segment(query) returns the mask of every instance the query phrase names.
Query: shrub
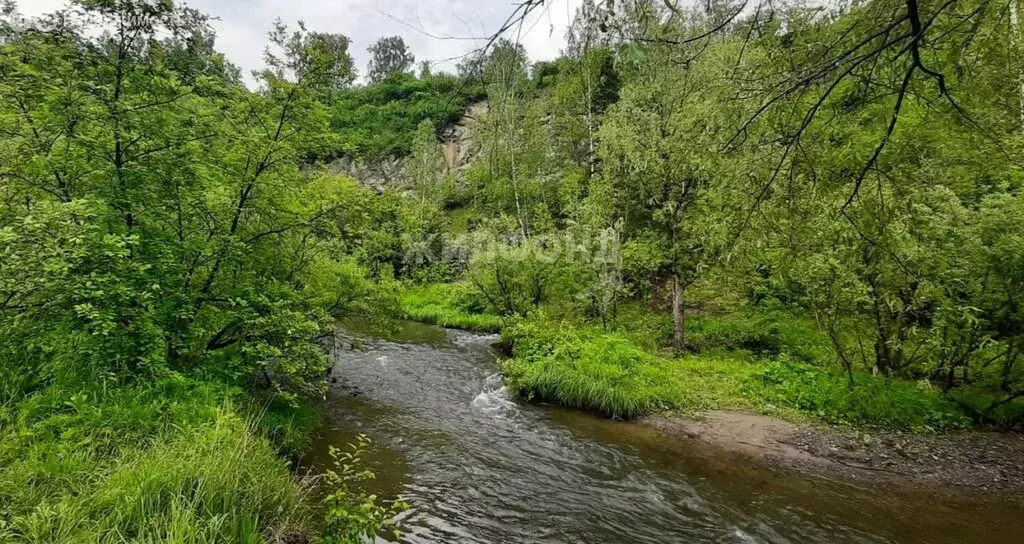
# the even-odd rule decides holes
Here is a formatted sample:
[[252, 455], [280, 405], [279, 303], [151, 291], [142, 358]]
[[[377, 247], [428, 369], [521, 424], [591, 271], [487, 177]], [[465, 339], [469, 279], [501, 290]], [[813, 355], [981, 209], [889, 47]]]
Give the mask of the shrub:
[[891, 380], [865, 373], [856, 374], [852, 386], [847, 375], [836, 371], [831, 371], [792, 361], [782, 360], [762, 364], [758, 374], [765, 387], [763, 394], [768, 401], [797, 409], [829, 423], [868, 425], [914, 430], [932, 430], [967, 427], [971, 422], [960, 408], [927, 385], [899, 380]]
[[426, 79], [417, 79], [411, 76], [396, 75], [380, 83], [352, 89], [343, 93], [330, 108], [334, 153], [373, 159], [388, 155], [404, 155], [409, 153], [418, 126], [425, 120], [433, 121], [439, 131], [448, 125], [457, 122], [462, 116], [469, 102], [476, 97], [451, 76], [437, 76]]
[[574, 259], [572, 255], [550, 255], [541, 242], [535, 239], [521, 245], [490, 244], [487, 249], [474, 253], [469, 266], [468, 274], [473, 284], [486, 300], [490, 311], [503, 316], [523, 316], [542, 305], [559, 308], [571, 308], [575, 296], [589, 284], [591, 273], [589, 265]]
[[687, 327], [689, 346], [699, 352], [720, 349], [743, 350], [762, 357], [773, 357], [783, 354], [802, 361], [822, 365], [828, 365], [836, 362], [836, 358], [826, 335], [816, 329], [810, 320], [793, 316], [776, 310], [762, 313], [746, 312], [724, 316], [716, 315], [701, 315], [690, 320]]
[[381, 532], [388, 533], [395, 541], [401, 536], [398, 527], [394, 520], [398, 514], [408, 509], [408, 504], [399, 498], [393, 501], [383, 502], [375, 495], [357, 490], [362, 483], [375, 477], [374, 473], [364, 468], [364, 456], [371, 439], [361, 433], [345, 452], [331, 446], [332, 467], [326, 470], [325, 477], [328, 492], [323, 501], [325, 508], [324, 544], [340, 544], [354, 542], [366, 542]]

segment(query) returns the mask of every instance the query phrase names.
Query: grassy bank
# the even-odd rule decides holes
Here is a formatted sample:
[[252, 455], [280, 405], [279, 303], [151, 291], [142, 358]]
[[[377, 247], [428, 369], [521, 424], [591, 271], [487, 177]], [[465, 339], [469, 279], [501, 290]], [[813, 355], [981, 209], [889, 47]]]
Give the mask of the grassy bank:
[[[651, 336], [627, 332], [606, 332], [597, 327], [537, 318], [518, 322], [504, 331], [505, 338], [513, 343], [515, 356], [502, 364], [511, 390], [524, 398], [593, 411], [609, 417], [629, 419], [660, 411], [695, 411], [713, 409], [739, 409], [776, 414], [787, 418], [912, 430], [935, 430], [970, 426], [970, 420], [960, 408], [931, 387], [917, 383], [884, 379], [867, 373], [856, 373], [852, 387], [846, 374], [798, 358], [790, 353], [804, 348], [805, 355], [814, 356], [813, 339], [788, 345], [783, 330], [769, 331], [757, 342], [741, 343], [758, 349], [727, 349], [720, 335], [708, 330], [735, 331], [733, 326], [708, 320], [694, 325], [694, 332], [703, 331], [703, 342], [722, 345], [698, 354], [681, 357], [652, 353], [642, 345]], [[773, 346], [775, 353], [767, 353], [763, 345]]]
[[0, 542], [263, 542], [276, 535], [309, 531], [314, 527], [304, 484], [296, 480], [285, 457], [309, 434], [308, 412], [271, 408], [272, 415], [261, 419], [239, 390], [180, 378], [154, 384], [114, 388], [64, 389], [53, 387], [18, 398], [8, 398], [0, 407]]
[[[470, 283], [407, 285], [400, 301], [407, 318], [448, 327], [500, 332], [513, 347], [513, 357], [502, 364], [510, 389], [524, 399], [582, 409], [615, 418], [631, 419], [662, 411], [689, 412], [720, 409], [737, 409], [780, 416], [789, 419], [917, 431], [930, 431], [971, 427], [976, 423], [971, 406], [986, 406], [993, 397], [970, 389], [948, 396], [926, 381], [891, 380], [864, 371], [854, 372], [853, 379], [837, 365], [830, 341], [809, 318], [779, 309], [737, 309], [724, 313], [693, 314], [687, 322], [687, 340], [692, 352], [681, 357], [664, 348], [672, 341], [672, 317], [651, 312], [643, 305], [630, 303], [620, 306], [614, 326], [607, 330], [558, 308], [540, 309], [526, 319], [503, 320], [489, 311]], [[1002, 405], [988, 420], [1012, 422], [1018, 418], [1024, 401]]]
[[447, 327], [486, 332], [499, 332], [503, 323], [500, 317], [486, 312], [486, 307], [479, 299], [479, 295], [471, 285], [464, 283], [452, 284], [408, 284], [400, 300], [401, 309], [405, 317], [412, 320]]

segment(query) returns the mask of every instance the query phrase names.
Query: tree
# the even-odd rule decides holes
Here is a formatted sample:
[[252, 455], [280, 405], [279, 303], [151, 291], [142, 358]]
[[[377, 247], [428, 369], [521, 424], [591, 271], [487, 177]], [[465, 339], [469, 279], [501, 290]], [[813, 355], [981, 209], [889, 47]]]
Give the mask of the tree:
[[406, 161], [404, 174], [407, 178], [408, 187], [420, 204], [421, 208], [426, 208], [427, 205], [436, 206], [440, 204], [441, 192], [441, 185], [444, 179], [447, 168], [440, 144], [438, 143], [434, 123], [429, 120], [423, 120], [418, 127], [412, 145], [411, 157]]
[[368, 66], [367, 77], [370, 83], [379, 83], [393, 73], [408, 73], [415, 64], [415, 57], [400, 36], [390, 36], [381, 38], [367, 49], [372, 56]]
[[[324, 331], [328, 316], [346, 312], [377, 292], [351, 280], [366, 273], [335, 242], [320, 236], [340, 202], [300, 168], [303, 157], [327, 135], [326, 111], [318, 101], [324, 82], [338, 81], [339, 63], [315, 61], [318, 49], [304, 32], [288, 35], [279, 24], [271, 35], [277, 50], [267, 54], [271, 67], [260, 74], [261, 90], [252, 93], [227, 74], [213, 70], [208, 48], [181, 46], [196, 37], [210, 36], [203, 17], [170, 3], [127, 0], [118, 2], [79, 2], [61, 15], [27, 23], [25, 32], [13, 28], [0, 45], [0, 118], [6, 135], [0, 142], [0, 196], [0, 243], [9, 258], [4, 263], [0, 287], [0, 334], [4, 346], [16, 346], [12, 338], [32, 336], [36, 350], [4, 349], [5, 357], [32, 381], [107, 376], [128, 381], [202, 368], [244, 381], [257, 379], [264, 385], [292, 391], [319, 387], [327, 361], [314, 341]], [[90, 22], [110, 31], [89, 33]], [[324, 291], [345, 294], [326, 298]], [[32, 250], [41, 243], [52, 250]]]
[[422, 60], [419, 64], [419, 73], [418, 77], [422, 80], [428, 79], [433, 76], [431, 62], [428, 60]]
[[646, 58], [637, 80], [623, 87], [619, 102], [610, 109], [598, 133], [598, 154], [603, 166], [601, 183], [608, 186], [613, 215], [626, 219], [627, 232], [636, 235], [647, 231], [657, 233], [668, 257], [659, 267], [670, 277], [674, 328], [673, 346], [678, 350], [686, 349], [685, 329], [686, 325], [685, 293], [712, 261], [724, 240], [724, 223], [719, 213], [725, 185], [716, 149], [726, 118], [717, 103], [726, 91], [719, 77], [721, 65], [710, 63], [684, 68], [674, 68], [655, 54]]
[[298, 29], [290, 33], [286, 25], [278, 18], [270, 33], [271, 43], [276, 46], [277, 51], [268, 48], [264, 55], [268, 66], [279, 79], [290, 78], [294, 81], [302, 81], [304, 86], [315, 93], [329, 104], [339, 91], [349, 88], [357, 76], [349, 50], [350, 42], [348, 37], [343, 35], [308, 31], [303, 21], [298, 21]]
[[532, 217], [548, 211], [546, 193], [554, 188], [545, 180], [551, 166], [548, 162], [548, 139], [543, 122], [544, 112], [540, 103], [530, 100], [533, 90], [529, 80], [527, 59], [523, 47], [506, 40], [498, 43], [492, 51], [484, 68], [489, 110], [477, 138], [483, 150], [482, 159], [469, 174], [480, 190], [481, 202], [499, 213], [510, 214], [517, 226], [518, 234], [524, 240], [531, 236]]
[[990, 278], [991, 289], [985, 292], [980, 304], [985, 316], [993, 338], [1001, 344], [1001, 348], [993, 362], [1000, 361], [997, 373], [997, 387], [1006, 396], [985, 410], [990, 413], [995, 407], [1012, 401], [1024, 395], [1024, 373], [1018, 364], [1024, 347], [1024, 306], [1021, 302], [1020, 294], [1024, 288], [1024, 206], [1024, 199], [1021, 195], [995, 194], [986, 198], [978, 212], [977, 233], [983, 248], [981, 277]]
[[614, 53], [607, 49], [585, 49], [578, 58], [566, 58], [560, 61], [561, 68], [553, 92], [553, 108], [556, 137], [574, 163], [585, 169], [589, 178], [597, 173], [597, 131], [605, 111], [618, 100], [620, 81], [614, 65]]

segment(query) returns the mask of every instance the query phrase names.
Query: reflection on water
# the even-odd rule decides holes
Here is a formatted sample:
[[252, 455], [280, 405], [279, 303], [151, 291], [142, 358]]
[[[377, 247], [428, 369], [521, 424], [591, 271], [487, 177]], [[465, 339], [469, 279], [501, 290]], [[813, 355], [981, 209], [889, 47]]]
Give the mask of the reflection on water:
[[669, 438], [652, 428], [605, 420], [575, 411], [512, 402], [499, 377], [490, 343], [496, 338], [405, 322], [390, 340], [354, 333], [339, 333], [334, 350], [336, 382], [329, 405], [329, 425], [310, 463], [322, 462], [328, 445], [344, 446], [355, 433], [367, 433], [375, 441], [369, 457], [377, 477], [374, 491], [389, 497], [401, 493], [413, 507], [402, 516], [407, 542], [556, 542], [560, 543], [789, 542], [1023, 542], [1024, 520], [1019, 503], [993, 500], [953, 502], [908, 494], [883, 494], [833, 482], [771, 471], [701, 444]]

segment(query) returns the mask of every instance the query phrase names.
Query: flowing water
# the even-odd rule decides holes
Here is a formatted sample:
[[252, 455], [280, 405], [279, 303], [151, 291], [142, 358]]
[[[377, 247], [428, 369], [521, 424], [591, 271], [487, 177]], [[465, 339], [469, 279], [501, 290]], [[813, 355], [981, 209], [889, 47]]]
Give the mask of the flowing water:
[[374, 491], [385, 496], [402, 495], [413, 507], [401, 515], [404, 542], [573, 543], [922, 542], [1024, 542], [1024, 516], [1018, 504], [996, 500], [951, 500], [905, 493], [884, 493], [750, 466], [750, 462], [690, 441], [664, 436], [659, 431], [633, 424], [604, 420], [578, 412], [511, 401], [497, 373], [496, 355], [490, 345], [494, 337], [409, 323], [388, 340], [355, 333], [339, 333], [334, 350], [335, 378], [328, 404], [329, 424], [309, 463], [322, 463], [329, 445], [344, 447], [357, 432], [369, 435], [374, 442], [368, 457], [375, 474]]

